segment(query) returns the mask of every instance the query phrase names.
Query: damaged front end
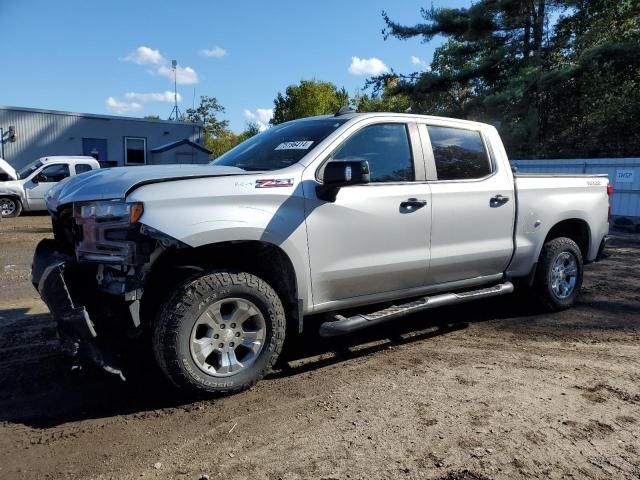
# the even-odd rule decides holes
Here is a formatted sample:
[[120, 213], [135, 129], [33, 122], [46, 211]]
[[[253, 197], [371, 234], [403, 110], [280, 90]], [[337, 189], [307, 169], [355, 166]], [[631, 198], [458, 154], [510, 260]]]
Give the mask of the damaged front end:
[[32, 281], [57, 323], [61, 342], [64, 351], [78, 361], [88, 360], [108, 372], [117, 375], [124, 380], [122, 363], [119, 358], [126, 342], [141, 334], [140, 307], [146, 278], [155, 260], [168, 248], [183, 247], [181, 243], [140, 223], [143, 207], [141, 203], [127, 203], [123, 201], [80, 202], [62, 207], [52, 214], [54, 238], [42, 240], [36, 248], [32, 268]]

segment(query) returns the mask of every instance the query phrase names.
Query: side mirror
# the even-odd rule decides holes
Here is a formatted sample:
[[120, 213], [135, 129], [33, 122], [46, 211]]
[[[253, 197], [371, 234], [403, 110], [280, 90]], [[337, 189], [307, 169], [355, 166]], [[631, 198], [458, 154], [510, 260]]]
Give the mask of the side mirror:
[[370, 182], [370, 171], [368, 162], [364, 160], [356, 161], [331, 161], [326, 164], [322, 178], [323, 184], [316, 187], [316, 193], [319, 198], [331, 202], [335, 201], [338, 192], [340, 188], [345, 186], [367, 184]]
[[32, 183], [37, 185], [42, 179], [40, 174], [36, 174], [31, 180]]

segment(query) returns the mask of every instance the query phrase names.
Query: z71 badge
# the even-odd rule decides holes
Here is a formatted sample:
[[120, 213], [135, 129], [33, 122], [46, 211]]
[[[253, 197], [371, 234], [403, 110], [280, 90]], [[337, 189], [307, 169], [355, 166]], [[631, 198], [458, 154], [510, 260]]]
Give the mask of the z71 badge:
[[293, 186], [294, 181], [293, 177], [288, 179], [258, 179], [255, 184], [255, 188], [261, 188], [282, 187], [289, 187]]

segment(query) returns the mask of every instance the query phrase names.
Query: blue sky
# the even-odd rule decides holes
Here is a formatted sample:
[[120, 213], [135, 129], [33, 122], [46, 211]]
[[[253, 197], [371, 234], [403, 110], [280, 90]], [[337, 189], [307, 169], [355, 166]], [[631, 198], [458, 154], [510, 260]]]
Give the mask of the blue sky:
[[[191, 106], [194, 95], [215, 95], [225, 108], [233, 130], [241, 131], [248, 120], [266, 120], [277, 92], [302, 79], [329, 80], [353, 93], [363, 87], [369, 73], [391, 68], [399, 72], [410, 72], [422, 68], [412, 62], [412, 56], [429, 63], [440, 39], [424, 44], [417, 39], [408, 41], [384, 40], [381, 33], [383, 26], [381, 11], [385, 10], [397, 21], [411, 23], [420, 22], [419, 9], [431, 6], [431, 1], [402, 0], [322, 1], [176, 1], [36, 0], [22, 1], [0, 0], [0, 39], [3, 46], [0, 100], [1, 105], [138, 116], [155, 115], [166, 118], [172, 110], [171, 96], [164, 93], [173, 89], [169, 65], [172, 58], [180, 64], [180, 109]], [[469, 6], [470, 0], [432, 0], [435, 6]]]

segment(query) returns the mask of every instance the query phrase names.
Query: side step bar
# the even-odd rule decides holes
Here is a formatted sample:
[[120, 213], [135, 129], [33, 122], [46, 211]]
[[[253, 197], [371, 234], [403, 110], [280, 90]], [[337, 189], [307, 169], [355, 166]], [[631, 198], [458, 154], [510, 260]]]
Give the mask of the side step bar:
[[323, 337], [332, 337], [347, 334], [405, 316], [428, 309], [461, 303], [474, 300], [512, 293], [514, 289], [512, 282], [505, 282], [491, 287], [456, 293], [445, 293], [421, 298], [404, 304], [394, 305], [379, 311], [367, 314], [359, 314], [349, 317], [345, 317], [341, 315], [333, 315], [334, 321], [323, 322], [320, 327], [319, 334]]

